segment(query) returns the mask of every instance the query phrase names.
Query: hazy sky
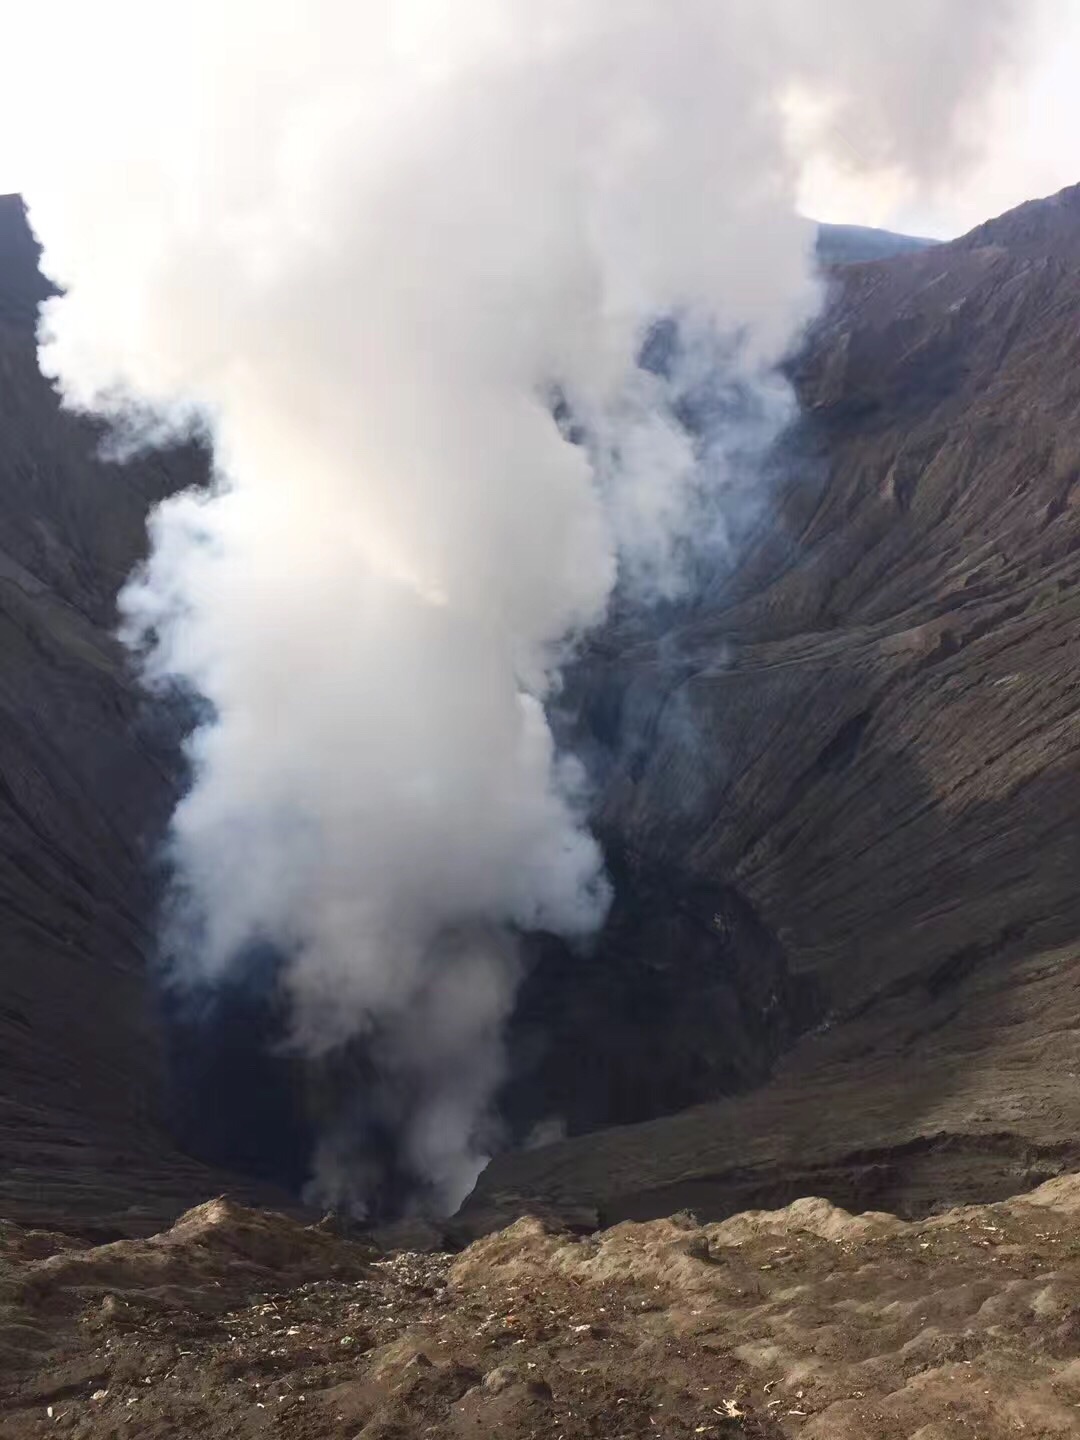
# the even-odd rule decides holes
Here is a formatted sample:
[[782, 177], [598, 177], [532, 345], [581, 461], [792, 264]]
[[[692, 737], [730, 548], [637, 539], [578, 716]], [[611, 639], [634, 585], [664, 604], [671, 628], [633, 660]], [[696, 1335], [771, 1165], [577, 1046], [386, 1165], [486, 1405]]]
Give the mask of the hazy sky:
[[[866, 174], [857, 131], [848, 124], [847, 133], [825, 127], [821, 130], [831, 158], [809, 160], [805, 167], [802, 200], [803, 213], [831, 221], [881, 226], [946, 238], [958, 233], [1029, 198], [1050, 194], [1080, 179], [1080, 0], [1033, 0], [1025, 52], [1016, 54], [1013, 79], [984, 96], [978, 113], [968, 118], [973, 148], [983, 153], [964, 180], [935, 195], [916, 194], [900, 174]], [[44, 104], [63, 107], [63, 94], [47, 95], [48, 76], [63, 76], [64, 65], [35, 64], [31, 58], [40, 56], [40, 24], [22, 0], [0, 0], [0, 44], [10, 57], [25, 46], [24, 62], [12, 65], [5, 80], [6, 112], [0, 131], [0, 193], [32, 188], [34, 161], [26, 118]], [[107, 40], [111, 50], [133, 43], [129, 37], [105, 36], [93, 21], [94, 7], [65, 6], [63, 22], [49, 32], [68, 35], [69, 63], [84, 63], [92, 48]], [[920, 90], [910, 96], [914, 111], [924, 103]], [[99, 104], [108, 108], [111, 97], [99, 91]], [[979, 0], [955, 0], [958, 11]]]
[[[1026, 51], [1015, 56], [1013, 77], [985, 98], [985, 108], [968, 119], [973, 146], [981, 155], [965, 179], [938, 195], [915, 197], [899, 176], [861, 177], [857, 134], [835, 136], [834, 151], [850, 157], [851, 169], [845, 174], [829, 164], [810, 164], [804, 174], [802, 209], [821, 220], [881, 226], [948, 239], [1024, 201], [1053, 193], [1080, 180], [1080, 4], [1075, 0], [1050, 0], [1039, 13], [1033, 5]], [[920, 95], [912, 94], [912, 106], [920, 105]]]

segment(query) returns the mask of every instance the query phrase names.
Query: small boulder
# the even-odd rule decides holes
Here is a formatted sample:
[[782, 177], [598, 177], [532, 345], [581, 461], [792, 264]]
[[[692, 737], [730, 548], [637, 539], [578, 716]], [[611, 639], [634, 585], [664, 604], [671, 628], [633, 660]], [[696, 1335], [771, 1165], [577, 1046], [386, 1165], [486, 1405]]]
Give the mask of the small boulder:
[[520, 1380], [519, 1372], [511, 1366], [502, 1365], [494, 1368], [485, 1375], [482, 1384], [485, 1391], [492, 1394], [499, 1393]]

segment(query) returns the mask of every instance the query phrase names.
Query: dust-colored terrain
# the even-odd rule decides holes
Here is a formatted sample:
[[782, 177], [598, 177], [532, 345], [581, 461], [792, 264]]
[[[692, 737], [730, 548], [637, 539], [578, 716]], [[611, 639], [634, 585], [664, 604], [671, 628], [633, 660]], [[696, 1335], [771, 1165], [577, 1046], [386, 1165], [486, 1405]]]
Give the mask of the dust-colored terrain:
[[577, 1237], [528, 1217], [458, 1254], [385, 1253], [322, 1228], [212, 1200], [160, 1236], [86, 1249], [57, 1236], [5, 1226], [2, 1236], [0, 1435], [10, 1440], [58, 1435], [133, 1440], [151, 1437], [330, 1437], [405, 1440], [415, 1437], [590, 1437], [813, 1437], [817, 1440], [1026, 1440], [1080, 1434], [1080, 1176], [1067, 1176], [1014, 1201], [955, 1210], [912, 1225], [878, 1212], [854, 1216], [816, 1199], [703, 1227], [687, 1215]]

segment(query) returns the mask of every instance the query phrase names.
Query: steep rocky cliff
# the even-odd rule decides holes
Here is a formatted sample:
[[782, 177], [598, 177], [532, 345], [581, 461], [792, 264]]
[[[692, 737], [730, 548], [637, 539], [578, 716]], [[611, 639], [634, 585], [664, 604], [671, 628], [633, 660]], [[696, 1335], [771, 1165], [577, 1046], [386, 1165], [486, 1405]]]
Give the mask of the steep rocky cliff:
[[608, 755], [598, 825], [646, 873], [679, 874], [684, 885], [726, 883], [774, 938], [787, 972], [812, 984], [820, 1016], [753, 1095], [496, 1160], [465, 1212], [478, 1227], [531, 1203], [596, 1208], [606, 1217], [661, 1215], [687, 1203], [714, 1217], [810, 1192], [919, 1213], [945, 1201], [1008, 1194], [1080, 1157], [1080, 646], [1080, 187], [1005, 215], [951, 244], [834, 271], [831, 303], [794, 374], [805, 412], [794, 465], [735, 580], [658, 641], [606, 636], [589, 657], [579, 685], [579, 721]]
[[99, 437], [91, 425], [64, 412], [37, 368], [34, 333], [37, 303], [47, 294], [21, 201], [0, 196], [0, 954], [0, 1213], [97, 1229], [142, 1228], [206, 1193], [216, 1177], [179, 1157], [154, 1119], [160, 1111], [161, 1048], [145, 981], [154, 899], [154, 852], [180, 785], [178, 731], [165, 708], [146, 705], [113, 634], [116, 590], [144, 550], [146, 510], [161, 496], [203, 479], [206, 464], [195, 451], [175, 452], [119, 465], [98, 458]]

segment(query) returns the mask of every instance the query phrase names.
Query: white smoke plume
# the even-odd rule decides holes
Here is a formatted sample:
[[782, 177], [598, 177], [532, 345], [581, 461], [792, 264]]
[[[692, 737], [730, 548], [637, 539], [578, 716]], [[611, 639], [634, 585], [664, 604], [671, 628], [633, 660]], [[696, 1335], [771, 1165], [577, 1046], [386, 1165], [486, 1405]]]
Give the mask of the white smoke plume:
[[[27, 157], [27, 198], [49, 272], [66, 290], [44, 316], [42, 362], [70, 402], [132, 424], [132, 405], [210, 417], [218, 484], [165, 502], [152, 518], [153, 557], [122, 597], [128, 635], [148, 641], [150, 674], [183, 677], [211, 703], [212, 717], [191, 739], [195, 784], [176, 812], [171, 850], [187, 905], [181, 964], [203, 977], [222, 974], [245, 946], [265, 940], [287, 952], [296, 1044], [316, 1054], [364, 1033], [389, 1084], [400, 1088], [408, 1158], [445, 1206], [461, 1198], [483, 1160], [481, 1125], [501, 1068], [500, 1033], [515, 987], [514, 931], [534, 926], [584, 936], [603, 919], [608, 893], [576, 763], [556, 753], [543, 709], [574, 639], [602, 621], [616, 582], [675, 595], [686, 542], [705, 524], [722, 539], [727, 505], [746, 501], [730, 456], [765, 444], [792, 412], [776, 367], [818, 304], [809, 226], [795, 214], [798, 159], [791, 146], [791, 95], [808, 96], [864, 136], [869, 160], [939, 177], [949, 160], [951, 124], [1006, 53], [1009, 2], [835, 0], [191, 0], [184, 8], [108, 0], [44, 15], [32, 68], [48, 91]], [[749, 404], [754, 427], [701, 448], [675, 420], [674, 401], [717, 354]], [[636, 363], [658, 316], [680, 317], [684, 363], [661, 375]], [[321, 1193], [362, 1203], [364, 1179], [340, 1175], [328, 1149]], [[562, 406], [587, 443], [569, 444], [552, 414]]]

